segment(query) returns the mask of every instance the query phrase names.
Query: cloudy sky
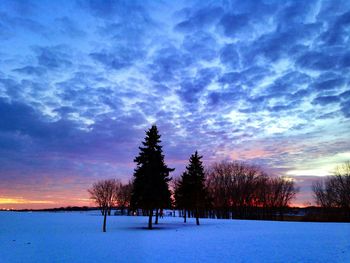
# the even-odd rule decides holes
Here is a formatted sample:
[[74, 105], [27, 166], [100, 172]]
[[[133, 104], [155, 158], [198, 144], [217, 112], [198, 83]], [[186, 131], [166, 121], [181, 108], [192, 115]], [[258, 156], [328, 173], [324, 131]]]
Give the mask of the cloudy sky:
[[157, 124], [161, 133], [168, 166], [176, 168], [173, 177], [181, 173], [190, 154], [197, 150], [204, 155], [205, 164], [223, 160], [241, 160], [260, 166], [271, 174], [293, 177], [301, 188], [296, 204], [311, 202], [310, 183], [317, 178], [330, 174], [336, 165], [350, 159], [350, 1], [108, 1], [87, 0], [69, 1], [11, 1], [1, 0], [0, 8], [0, 207], [50, 207], [72, 205], [89, 205], [87, 189], [94, 181], [104, 178], [120, 178], [125, 182], [131, 178], [134, 166], [133, 159], [144, 136], [144, 131], [153, 124]]

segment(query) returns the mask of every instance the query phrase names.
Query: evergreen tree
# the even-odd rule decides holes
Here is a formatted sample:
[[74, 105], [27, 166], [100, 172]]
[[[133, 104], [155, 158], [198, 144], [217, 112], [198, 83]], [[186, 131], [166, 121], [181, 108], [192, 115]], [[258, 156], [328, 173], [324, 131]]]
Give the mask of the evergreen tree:
[[186, 222], [186, 212], [191, 210], [195, 212], [196, 220], [197, 225], [199, 225], [199, 213], [200, 209], [204, 208], [207, 202], [207, 191], [205, 187], [205, 181], [204, 168], [201, 160], [203, 156], [199, 156], [197, 151], [189, 158], [189, 164], [186, 168], [186, 171], [182, 175], [178, 183], [176, 188], [175, 195], [176, 203], [178, 207], [184, 209], [184, 222]]
[[195, 211], [196, 220], [196, 224], [199, 225], [199, 210], [205, 207], [206, 202], [207, 198], [207, 192], [205, 186], [205, 179], [204, 168], [201, 160], [203, 156], [199, 156], [196, 150], [195, 154], [191, 155], [188, 166], [186, 167], [189, 178], [189, 187], [192, 191], [191, 192], [191, 203], [192, 207]]
[[168, 183], [171, 179], [168, 174], [175, 169], [168, 168], [164, 161], [164, 156], [162, 153], [162, 147], [159, 142], [161, 142], [157, 127], [154, 124], [146, 133], [145, 139], [142, 143], [144, 147], [139, 147], [140, 153], [134, 160], [137, 165], [134, 171], [133, 189], [131, 201], [133, 208], [140, 208], [148, 211], [149, 217], [148, 228], [152, 230], [152, 218], [154, 209], [158, 210], [159, 209], [166, 208], [171, 206], [171, 195], [169, 190]]
[[192, 198], [191, 193], [191, 187], [189, 175], [186, 171], [181, 176], [180, 180], [176, 183], [175, 191], [174, 194], [176, 207], [183, 210], [184, 221], [186, 224], [186, 214], [191, 208], [191, 202]]

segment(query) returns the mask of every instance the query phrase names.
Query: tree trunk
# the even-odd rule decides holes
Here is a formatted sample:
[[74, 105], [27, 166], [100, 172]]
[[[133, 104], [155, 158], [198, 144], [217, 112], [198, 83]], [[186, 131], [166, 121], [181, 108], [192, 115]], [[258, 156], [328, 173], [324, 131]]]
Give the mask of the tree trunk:
[[186, 223], [186, 210], [184, 210], [184, 223]]
[[153, 224], [158, 224], [159, 213], [159, 209], [157, 207], [156, 212], [155, 219], [155, 223]]
[[196, 210], [196, 224], [199, 225], [199, 212], [197, 207]]
[[150, 209], [149, 212], [149, 216], [148, 229], [152, 229], [152, 221], [153, 209]]
[[103, 228], [103, 232], [106, 232], [106, 224], [107, 212], [105, 209], [104, 214]]

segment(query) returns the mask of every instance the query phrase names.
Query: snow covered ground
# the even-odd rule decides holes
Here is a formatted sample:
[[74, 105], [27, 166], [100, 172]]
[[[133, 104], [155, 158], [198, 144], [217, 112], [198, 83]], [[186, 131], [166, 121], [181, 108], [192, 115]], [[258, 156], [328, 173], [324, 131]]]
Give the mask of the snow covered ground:
[[224, 220], [202, 219], [199, 227], [195, 225], [192, 218], [188, 224], [183, 224], [181, 218], [162, 218], [157, 229], [151, 231], [143, 229], [147, 223], [147, 218], [141, 217], [112, 216], [107, 219], [107, 233], [101, 233], [102, 217], [95, 212], [44, 213], [40, 212], [30, 213], [0, 212], [0, 263], [27, 262], [43, 263], [66, 262], [81, 263], [96, 262], [175, 262], [179, 263], [202, 262], [344, 262], [350, 263], [350, 224], [342, 223], [310, 223], [234, 220]]

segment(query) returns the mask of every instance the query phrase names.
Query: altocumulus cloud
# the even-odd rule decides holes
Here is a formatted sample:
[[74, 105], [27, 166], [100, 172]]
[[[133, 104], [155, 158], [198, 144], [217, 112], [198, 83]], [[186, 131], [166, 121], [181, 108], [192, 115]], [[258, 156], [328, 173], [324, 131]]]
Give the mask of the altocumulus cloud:
[[180, 173], [189, 155], [197, 148], [205, 157], [207, 162], [225, 159], [244, 159], [262, 166], [277, 174], [301, 175], [300, 171], [311, 171], [311, 166], [323, 164], [310, 161], [323, 156], [334, 162], [341, 162], [345, 158], [329, 158], [349, 151], [349, 126], [350, 40], [349, 36], [350, 6], [349, 1], [152, 1], [56, 1], [0, 1], [0, 37], [1, 41], [0, 72], [0, 151], [1, 177], [7, 185], [22, 181], [32, 186], [44, 176], [58, 178], [69, 173], [73, 181], [90, 182], [91, 178], [117, 176], [128, 179], [133, 169], [132, 161], [145, 130], [153, 123], [157, 123], [163, 136], [166, 156], [170, 164], [178, 169], [176, 173]]

